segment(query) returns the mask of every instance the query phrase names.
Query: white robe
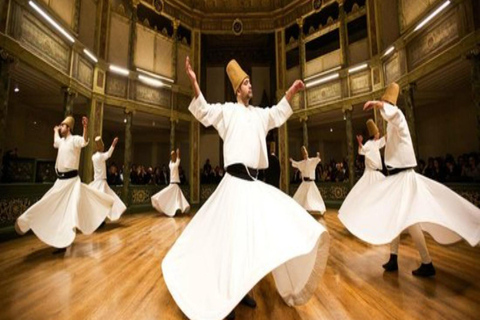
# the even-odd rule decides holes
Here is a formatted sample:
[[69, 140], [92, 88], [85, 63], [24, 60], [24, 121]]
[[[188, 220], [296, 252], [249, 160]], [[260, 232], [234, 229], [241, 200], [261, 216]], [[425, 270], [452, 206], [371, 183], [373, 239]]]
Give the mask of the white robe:
[[181, 159], [177, 158], [176, 162], [170, 161], [169, 165], [170, 173], [170, 185], [151, 197], [151, 201], [152, 205], [156, 210], [165, 214], [171, 217], [175, 216], [176, 213], [179, 209], [181, 213], [185, 213], [189, 211], [190, 206], [187, 200], [183, 194], [178, 184], [180, 182], [178, 169], [180, 164], [180, 160]]
[[[167, 286], [177, 304], [189, 319], [223, 319], [241, 300], [255, 284], [272, 271], [278, 291], [287, 304], [292, 305], [306, 303], [315, 290], [326, 265], [329, 247], [329, 233], [291, 198], [279, 190], [261, 181], [246, 181], [226, 173], [219, 186], [193, 218], [167, 254], [162, 263], [163, 274]], [[284, 98], [276, 107], [264, 109], [232, 103], [209, 105], [201, 95], [188, 106], [191, 113], [205, 126], [214, 125], [224, 142], [224, 160], [226, 165], [241, 163], [257, 169], [269, 167], [265, 139], [269, 130], [283, 124], [292, 113], [289, 103]]]
[[292, 166], [299, 169], [303, 178], [308, 178], [312, 181], [302, 181], [302, 182], [293, 197], [294, 200], [302, 206], [305, 210], [309, 211], [320, 212], [322, 215], [326, 210], [325, 204], [321, 195], [316, 185], [315, 180], [315, 171], [317, 166], [321, 159], [317, 157], [313, 157], [306, 160], [298, 161], [293, 161]]
[[[451, 244], [464, 238], [470, 245], [475, 246], [480, 242], [480, 209], [475, 206], [445, 186], [416, 173], [412, 168], [387, 177], [383, 180], [369, 186], [368, 194], [355, 200], [356, 214], [339, 215], [340, 220], [352, 233], [361, 239], [372, 244], [384, 244], [389, 243], [398, 236], [401, 232], [418, 223], [424, 231], [430, 233], [435, 240], [441, 244]], [[388, 122], [385, 161], [386, 165], [396, 168], [409, 168], [416, 165], [413, 146], [407, 122], [402, 112], [395, 106], [385, 103], [380, 115]]]
[[92, 156], [92, 160], [94, 169], [94, 180], [88, 185], [91, 187], [99, 191], [109, 195], [114, 198], [114, 204], [111, 211], [108, 215], [109, 220], [114, 221], [118, 220], [123, 213], [127, 210], [125, 205], [115, 192], [110, 188], [107, 182], [107, 175], [106, 162], [111, 156], [114, 150], [112, 145], [107, 152], [97, 152]]
[[350, 191], [339, 209], [339, 218], [341, 221], [350, 219], [350, 216], [357, 214], [358, 206], [358, 200], [369, 195], [371, 185], [383, 180], [385, 177], [380, 171], [383, 167], [380, 152], [379, 150], [385, 146], [385, 136], [380, 139], [367, 141], [359, 150], [359, 154], [365, 156], [365, 170], [362, 176]]
[[[52, 187], [45, 195], [18, 218], [16, 224], [18, 232], [25, 233], [31, 229], [42, 241], [51, 246], [59, 248], [68, 247], [74, 241], [77, 228], [86, 235], [94, 232], [106, 218], [112, 207], [114, 201], [112, 197], [102, 193], [82, 183], [78, 176], [73, 178], [63, 180], [57, 179]], [[66, 138], [60, 138], [56, 133], [54, 147], [58, 149], [56, 169], [61, 172], [78, 169], [80, 150], [87, 145], [82, 137], [70, 135]]]

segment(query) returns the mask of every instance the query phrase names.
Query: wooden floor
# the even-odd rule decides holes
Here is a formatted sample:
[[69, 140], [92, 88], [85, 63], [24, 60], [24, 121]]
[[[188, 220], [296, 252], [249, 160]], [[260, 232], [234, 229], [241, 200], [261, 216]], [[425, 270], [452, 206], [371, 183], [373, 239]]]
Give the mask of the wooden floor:
[[[45, 245], [32, 235], [0, 244], [0, 319], [186, 319], [176, 305], [165, 286], [160, 266], [163, 257], [189, 221], [190, 217], [169, 218], [152, 212], [139, 214], [125, 215], [118, 224], [109, 224], [91, 236], [78, 235], [72, 247], [63, 256], [52, 255], [53, 249]], [[321, 221], [326, 225], [332, 238], [327, 269], [313, 298], [304, 306], [292, 308], [285, 305], [276, 291], [271, 274], [254, 287], [252, 293], [259, 306], [254, 311], [243, 306], [237, 307], [237, 319], [449, 319], [480, 319], [480, 247], [473, 248], [464, 243], [446, 247], [427, 239], [432, 258], [437, 269], [437, 276], [432, 279], [414, 278], [410, 271], [419, 265], [418, 255], [409, 237], [402, 238], [399, 261], [400, 272], [384, 274], [381, 265], [388, 257], [388, 246], [370, 246], [353, 237], [339, 222], [336, 211], [329, 210]]]

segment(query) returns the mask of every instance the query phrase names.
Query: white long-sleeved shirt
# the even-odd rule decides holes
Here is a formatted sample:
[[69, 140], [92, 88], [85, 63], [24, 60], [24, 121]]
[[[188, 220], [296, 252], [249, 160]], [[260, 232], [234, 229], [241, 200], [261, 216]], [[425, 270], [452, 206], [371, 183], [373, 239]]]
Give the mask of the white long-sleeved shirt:
[[264, 169], [268, 167], [268, 157], [265, 139], [269, 130], [281, 126], [290, 116], [293, 112], [288, 102], [284, 97], [276, 106], [269, 108], [262, 108], [250, 106], [247, 107], [238, 103], [212, 104], [208, 104], [202, 94], [198, 97], [193, 99], [189, 107], [190, 112], [205, 126], [213, 125], [216, 129], [224, 142], [224, 162], [226, 167], [232, 164], [241, 163], [249, 167], [257, 169]]
[[292, 161], [292, 166], [296, 168], [298, 168], [301, 173], [303, 178], [308, 178], [311, 180], [315, 180], [315, 170], [317, 166], [320, 161], [320, 158], [316, 157], [311, 157], [313, 158], [307, 158], [309, 159], [296, 162], [298, 161]]
[[170, 161], [169, 165], [170, 173], [170, 183], [180, 183], [179, 172], [180, 159], [178, 157], [175, 162]]
[[370, 140], [365, 143], [362, 147], [359, 147], [359, 154], [365, 156], [365, 164], [366, 168], [373, 170], [382, 170], [383, 166], [382, 165], [381, 155], [379, 150], [385, 146], [385, 136], [377, 140]]
[[85, 142], [84, 138], [80, 136], [76, 135], [69, 135], [65, 138], [60, 138], [59, 134], [55, 132], [54, 142], [54, 148], [58, 148], [58, 152], [55, 167], [59, 172], [66, 172], [74, 170], [78, 170], [79, 166], [80, 159], [81, 149], [89, 144]]
[[92, 156], [92, 160], [94, 168], [94, 180], [105, 180], [107, 177], [106, 161], [112, 156], [114, 149], [112, 145], [107, 152], [97, 152]]
[[388, 168], [404, 168], [415, 167], [417, 164], [413, 144], [407, 122], [404, 115], [399, 108], [384, 101], [384, 106], [380, 110], [382, 117], [388, 122], [387, 127], [387, 132], [388, 140], [386, 141], [385, 152], [385, 163]]

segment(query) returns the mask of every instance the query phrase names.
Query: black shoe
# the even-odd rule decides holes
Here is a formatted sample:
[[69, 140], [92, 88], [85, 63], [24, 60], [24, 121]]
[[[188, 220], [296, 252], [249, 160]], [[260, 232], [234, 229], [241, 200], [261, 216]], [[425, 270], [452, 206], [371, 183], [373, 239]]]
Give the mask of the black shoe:
[[231, 320], [235, 319], [235, 312], [233, 309], [228, 316], [226, 318], [227, 320]]
[[412, 271], [412, 273], [414, 276], [425, 277], [430, 277], [435, 275], [436, 273], [433, 263], [426, 264], [422, 263], [420, 267], [417, 269]]
[[241, 301], [241, 303], [251, 308], [256, 308], [257, 305], [256, 302], [251, 296], [247, 294]]
[[391, 254], [390, 257], [389, 261], [382, 266], [385, 270], [386, 272], [390, 272], [397, 271], [398, 269], [397, 257], [399, 257], [395, 254]]
[[62, 254], [66, 252], [67, 248], [58, 248], [51, 253], [55, 255], [59, 254]]

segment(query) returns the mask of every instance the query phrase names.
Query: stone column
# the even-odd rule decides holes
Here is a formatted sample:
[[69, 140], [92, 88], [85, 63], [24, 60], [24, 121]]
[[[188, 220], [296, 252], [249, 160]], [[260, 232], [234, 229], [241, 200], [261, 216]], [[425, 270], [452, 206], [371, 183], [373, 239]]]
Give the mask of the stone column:
[[[93, 164], [91, 160], [92, 155], [96, 152], [96, 149], [94, 141], [95, 137], [102, 135], [103, 115], [103, 102], [98, 100], [94, 96], [90, 102], [90, 111], [88, 116], [89, 120], [88, 133], [88, 138], [90, 142], [88, 146], [83, 149], [84, 156], [83, 158], [85, 162], [83, 166], [82, 181], [85, 183], [90, 183], [93, 179]], [[105, 145], [108, 150], [108, 143], [110, 142], [104, 140]]]
[[[280, 101], [284, 96], [286, 89], [286, 67], [285, 44], [285, 33], [284, 29], [275, 31], [276, 71], [277, 76], [276, 87], [276, 95], [277, 101]], [[281, 169], [280, 184], [280, 189], [288, 194], [289, 190], [289, 173], [290, 167], [288, 159], [289, 159], [288, 144], [288, 136], [287, 123], [286, 123], [278, 129], [278, 155]]]
[[415, 88], [415, 84], [413, 83], [408, 85], [402, 89], [402, 93], [404, 98], [405, 110], [405, 115], [408, 125], [413, 144], [415, 153], [418, 158], [419, 156], [416, 131], [415, 120], [414, 92]]
[[174, 83], [177, 83], [177, 67], [178, 47], [178, 28], [180, 24], [180, 21], [176, 19], [175, 18], [172, 22], [173, 30], [172, 41], [173, 39], [172, 50], [172, 71]]
[[0, 182], [3, 177], [3, 160], [3, 156], [6, 150], [7, 146], [7, 120], [9, 99], [10, 79], [10, 67], [13, 60], [6, 52], [0, 49]]
[[352, 121], [352, 107], [350, 106], [348, 107], [344, 107], [343, 111], [345, 116], [346, 124], [347, 149], [347, 161], [349, 169], [349, 185], [351, 189], [354, 186], [355, 182], [355, 176], [354, 145], [354, 137]]
[[289, 190], [290, 176], [289, 170], [290, 170], [289, 160], [288, 135], [288, 124], [286, 123], [278, 128], [278, 155], [281, 169], [280, 184], [280, 189], [288, 194]]
[[480, 148], [480, 47], [478, 47], [471, 51], [467, 56], [471, 63], [471, 75], [472, 93], [472, 97], [474, 105], [477, 123], [477, 136], [478, 142], [477, 149]]
[[[193, 116], [190, 125], [190, 153], [191, 151], [190, 160], [190, 201], [192, 204], [196, 204], [200, 203], [200, 149], [199, 151], [200, 143], [200, 124]], [[192, 67], [196, 74], [197, 79], [201, 79], [201, 68], [200, 64], [201, 58], [201, 34], [199, 30], [192, 30], [192, 46], [191, 58]]]
[[123, 179], [122, 200], [128, 207], [130, 203], [130, 195], [129, 191], [130, 179], [130, 170], [132, 159], [132, 149], [133, 145], [132, 136], [132, 129], [133, 111], [127, 110], [125, 112], [125, 117], [126, 121], [125, 126], [125, 143], [124, 162]]
[[63, 87], [62, 89], [64, 97], [63, 103], [64, 111], [64, 116], [73, 116], [73, 113], [74, 101], [77, 96], [77, 93], [70, 88], [68, 87]]
[[106, 60], [107, 53], [106, 51], [108, 36], [109, 21], [110, 5], [111, 0], [98, 0], [97, 5], [97, 13], [95, 19], [95, 39], [93, 51], [102, 59]]
[[200, 203], [200, 154], [199, 150], [200, 142], [200, 123], [195, 119], [190, 122], [190, 175], [190, 201], [192, 204], [196, 204]]
[[137, 35], [136, 29], [136, 25], [138, 20], [137, 11], [137, 7], [139, 3], [139, 0], [132, 0], [131, 3], [131, 21], [130, 26], [129, 47], [128, 66], [130, 70], [134, 70], [135, 66], [135, 51]]
[[308, 150], [309, 141], [308, 132], [308, 124], [307, 126], [308, 117], [306, 116], [302, 117], [301, 116], [300, 120], [302, 124], [303, 138], [303, 147], [304, 145], [307, 149]]
[[339, 1], [338, 0], [339, 6], [339, 21], [340, 45], [342, 56], [342, 63], [343, 67], [345, 67], [349, 65], [348, 43], [348, 37], [346, 23], [346, 15], [345, 13], [343, 0]]
[[[299, 28], [299, 51], [300, 75], [300, 79], [305, 79], [306, 75], [306, 55], [305, 40], [305, 36], [303, 32], [303, 28], [304, 22], [302, 18], [297, 19], [297, 21]], [[304, 90], [299, 93], [300, 95], [300, 109], [306, 109], [307, 107], [307, 90]]]
[[170, 152], [176, 149], [176, 143], [175, 145], [176, 137], [176, 125], [178, 121], [177, 119], [173, 118], [171, 118], [170, 121]]

